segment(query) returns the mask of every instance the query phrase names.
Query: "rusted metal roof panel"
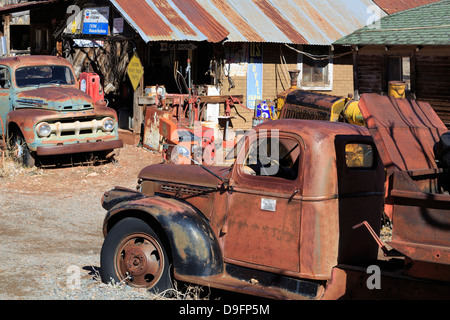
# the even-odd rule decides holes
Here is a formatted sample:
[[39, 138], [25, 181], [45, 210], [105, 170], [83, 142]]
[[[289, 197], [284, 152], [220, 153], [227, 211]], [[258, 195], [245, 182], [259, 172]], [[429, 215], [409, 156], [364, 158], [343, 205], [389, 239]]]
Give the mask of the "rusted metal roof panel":
[[168, 41], [185, 40], [219, 42], [225, 39], [231, 42], [260, 42], [328, 45], [340, 38], [366, 25], [373, 13], [368, 9], [376, 6], [372, 0], [234, 0], [110, 0], [126, 19], [139, 33], [145, 41]]
[[212, 13], [205, 10], [199, 3], [194, 0], [171, 0], [180, 10], [186, 17], [190, 21], [207, 37], [208, 41], [213, 42], [219, 42], [225, 39], [225, 37], [229, 34], [228, 30], [215, 20]]
[[235, 10], [233, 6], [230, 2], [222, 0], [199, 0], [198, 2], [207, 10], [210, 12], [216, 12], [215, 18], [230, 31], [230, 33], [227, 40], [236, 41], [250, 41], [249, 38], [256, 42], [264, 42], [265, 40], [259, 31], [251, 23], [248, 19]]
[[235, 42], [261, 42], [328, 45], [334, 41], [358, 29], [366, 24], [372, 14], [367, 8], [376, 5], [370, 0], [354, 0], [348, 1], [334, 0], [223, 0], [197, 0], [208, 12], [214, 12], [214, 17], [230, 31], [227, 41]]
[[429, 103], [406, 99], [401, 99], [375, 94], [362, 94], [359, 103], [359, 107], [366, 122], [368, 128], [374, 139], [381, 157], [389, 174], [393, 171], [408, 171], [432, 169], [437, 169], [433, 148], [442, 134], [448, 131], [446, 127], [433, 110]]
[[127, 21], [139, 33], [143, 40], [147, 42], [152, 41], [203, 41], [218, 42], [224, 39], [228, 35], [228, 31], [221, 25], [206, 11], [193, 0], [182, 1], [154, 0], [111, 0], [111, 2]]
[[371, 14], [367, 9], [375, 4], [371, 1], [365, 0], [353, 0], [349, 1], [331, 0], [286, 0], [274, 1], [270, 1], [276, 6], [277, 10], [283, 14], [296, 30], [304, 36], [308, 44], [319, 44], [326, 45], [331, 43], [337, 39], [356, 30], [361, 26], [366, 25]]
[[375, 3], [385, 12], [390, 15], [391, 14], [424, 5], [440, 1], [441, 0], [409, 0], [405, 1], [391, 0], [374, 0]]
[[6, 15], [7, 14], [25, 11], [36, 9], [43, 5], [45, 5], [57, 2], [57, 0], [49, 0], [45, 1], [31, 1], [23, 3], [10, 4], [6, 5], [1, 5], [0, 8], [0, 14]]

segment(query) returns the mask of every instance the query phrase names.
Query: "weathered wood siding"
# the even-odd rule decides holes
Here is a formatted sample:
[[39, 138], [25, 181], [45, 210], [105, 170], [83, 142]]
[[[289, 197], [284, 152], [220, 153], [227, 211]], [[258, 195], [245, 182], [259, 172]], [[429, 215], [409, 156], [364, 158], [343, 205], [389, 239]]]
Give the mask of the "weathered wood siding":
[[381, 93], [383, 90], [383, 73], [384, 59], [382, 55], [358, 55], [357, 64], [358, 86], [359, 94], [368, 93]]
[[415, 68], [416, 72], [416, 95], [417, 99], [429, 102], [442, 120], [448, 125], [450, 124], [450, 56], [438, 55], [440, 56], [421, 55], [417, 55]]
[[354, 65], [354, 69], [357, 76], [355, 80], [359, 94], [368, 93], [376, 93], [386, 95], [388, 91], [387, 68], [387, 60], [389, 56], [395, 56], [410, 57], [411, 83], [411, 92], [408, 97], [414, 97], [418, 100], [428, 102], [433, 108], [444, 123], [450, 128], [450, 46], [426, 46], [422, 47], [412, 46], [397, 46], [393, 47], [377, 46], [365, 46], [357, 53], [356, 62]]

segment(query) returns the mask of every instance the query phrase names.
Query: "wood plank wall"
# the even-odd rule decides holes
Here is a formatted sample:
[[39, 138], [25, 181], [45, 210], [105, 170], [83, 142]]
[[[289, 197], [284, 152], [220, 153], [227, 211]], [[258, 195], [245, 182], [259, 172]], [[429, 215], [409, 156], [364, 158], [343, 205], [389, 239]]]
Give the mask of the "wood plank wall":
[[387, 95], [388, 90], [387, 71], [387, 58], [390, 56], [410, 56], [411, 69], [411, 98], [416, 98], [417, 100], [429, 102], [442, 121], [450, 128], [450, 46], [378, 46], [365, 46], [357, 52], [356, 62], [354, 65], [354, 74], [358, 77], [355, 82], [357, 85], [358, 93], [375, 93]]

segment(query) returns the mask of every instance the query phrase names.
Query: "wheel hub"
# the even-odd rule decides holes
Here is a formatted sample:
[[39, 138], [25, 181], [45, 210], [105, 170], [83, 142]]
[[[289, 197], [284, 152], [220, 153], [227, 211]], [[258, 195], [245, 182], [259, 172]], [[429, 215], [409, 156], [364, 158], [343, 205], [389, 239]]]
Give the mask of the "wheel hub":
[[164, 263], [162, 250], [157, 241], [151, 236], [140, 234], [130, 236], [123, 241], [120, 247], [119, 254], [116, 261], [117, 265], [116, 269], [120, 279], [128, 279], [129, 284], [133, 286], [150, 288], [157, 283], [162, 273], [164, 267]]
[[140, 275], [146, 270], [147, 264], [147, 259], [143, 253], [139, 251], [138, 252], [132, 251], [130, 252], [129, 252], [125, 258], [125, 263], [127, 267], [128, 272], [132, 275], [135, 276]]

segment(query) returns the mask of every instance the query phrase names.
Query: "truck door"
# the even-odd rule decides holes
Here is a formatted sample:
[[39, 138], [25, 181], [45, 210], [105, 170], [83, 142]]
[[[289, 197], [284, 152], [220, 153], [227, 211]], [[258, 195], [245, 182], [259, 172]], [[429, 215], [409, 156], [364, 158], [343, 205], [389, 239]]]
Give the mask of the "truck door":
[[262, 129], [248, 136], [243, 149], [239, 154], [233, 169], [232, 189], [229, 194], [227, 215], [225, 224], [224, 247], [224, 254], [227, 262], [246, 265], [255, 268], [268, 267], [296, 272], [299, 271], [299, 251], [301, 204], [301, 176], [300, 172], [303, 144], [299, 136], [274, 134]]
[[[6, 117], [10, 110], [11, 106], [10, 98], [11, 90], [11, 78], [9, 70], [6, 66], [0, 66], [0, 117], [2, 121], [0, 124], [0, 135], [6, 132]], [[2, 126], [3, 123], [3, 128]]]
[[377, 234], [379, 233], [384, 200], [384, 168], [372, 138], [368, 136], [337, 135], [335, 140], [336, 152], [336, 160], [338, 180], [339, 222], [340, 235], [339, 240], [338, 263], [351, 263], [355, 261], [360, 261], [376, 259], [378, 251], [378, 246], [365, 228], [355, 228], [355, 226], [367, 221]]

